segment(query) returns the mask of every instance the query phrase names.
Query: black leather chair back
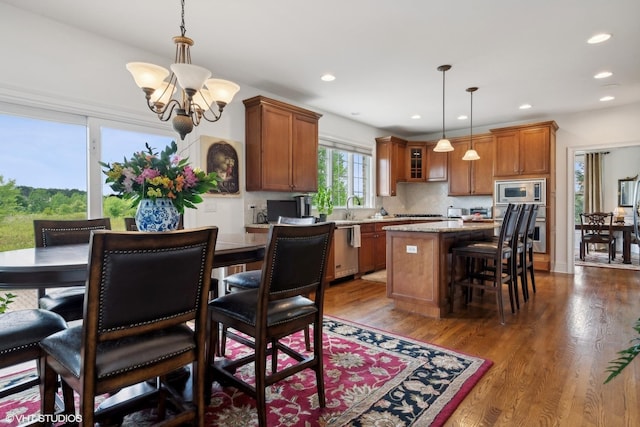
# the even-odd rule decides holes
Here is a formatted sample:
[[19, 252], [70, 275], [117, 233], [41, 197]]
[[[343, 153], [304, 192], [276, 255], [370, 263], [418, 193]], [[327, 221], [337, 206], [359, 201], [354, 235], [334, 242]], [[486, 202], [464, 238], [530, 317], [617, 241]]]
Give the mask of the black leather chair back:
[[282, 299], [298, 295], [306, 295], [318, 291], [324, 283], [324, 279], [327, 263], [327, 255], [332, 241], [335, 224], [331, 222], [304, 226], [286, 225], [274, 225], [270, 230], [269, 243], [263, 267], [261, 292], [269, 294], [267, 298], [262, 298], [262, 301]]
[[87, 290], [88, 306], [85, 310], [86, 331], [96, 329], [99, 341], [109, 339], [111, 334], [117, 332], [118, 337], [137, 334], [146, 329], [155, 329], [180, 324], [188, 320], [194, 319], [205, 311], [210, 285], [217, 228], [209, 227], [189, 232], [155, 233], [112, 232], [96, 231], [92, 237], [90, 259], [90, 273]]
[[36, 247], [43, 247], [64, 245], [89, 243], [91, 231], [96, 230], [111, 230], [110, 218], [100, 218], [98, 219], [74, 220], [34, 220], [35, 244]]

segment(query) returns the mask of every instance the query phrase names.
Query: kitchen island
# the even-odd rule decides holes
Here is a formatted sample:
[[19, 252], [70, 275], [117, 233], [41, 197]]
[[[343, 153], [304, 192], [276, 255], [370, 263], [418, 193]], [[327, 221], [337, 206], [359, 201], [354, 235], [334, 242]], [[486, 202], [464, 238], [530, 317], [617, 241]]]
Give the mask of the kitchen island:
[[464, 222], [460, 220], [442, 221], [389, 226], [382, 228], [386, 231], [387, 271], [387, 296], [393, 299], [395, 308], [433, 318], [441, 318], [448, 310], [448, 287], [451, 261], [450, 248], [458, 242], [469, 240], [489, 240], [494, 234], [494, 229], [499, 226], [493, 221], [478, 221]]

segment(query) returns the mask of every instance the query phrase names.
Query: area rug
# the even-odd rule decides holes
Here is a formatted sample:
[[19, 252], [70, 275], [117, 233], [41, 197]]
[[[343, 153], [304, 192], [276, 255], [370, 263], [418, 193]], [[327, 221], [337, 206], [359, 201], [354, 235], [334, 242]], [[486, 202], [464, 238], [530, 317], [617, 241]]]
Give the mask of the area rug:
[[633, 270], [640, 271], [640, 262], [638, 258], [638, 254], [632, 253], [631, 256], [631, 264], [624, 264], [621, 253], [616, 254], [616, 258], [609, 263], [608, 260], [608, 254], [605, 250], [604, 252], [590, 250], [585, 256], [585, 261], [580, 260], [579, 256], [575, 256], [574, 264], [575, 266], [607, 268], [618, 269]]
[[[459, 404], [492, 365], [490, 361], [338, 319], [325, 316], [324, 352], [326, 408], [318, 407], [314, 373], [309, 369], [270, 387], [267, 392], [268, 426], [442, 426]], [[257, 417], [253, 400], [238, 390], [214, 383], [212, 397], [206, 413], [206, 426], [257, 426]], [[6, 422], [10, 418], [15, 419], [15, 413], [28, 414], [38, 412], [38, 392], [35, 388], [18, 397], [9, 397], [0, 401], [0, 425], [15, 425]], [[147, 424], [144, 413], [125, 418], [123, 425], [129, 427]], [[228, 354], [236, 356], [251, 350], [229, 341]], [[304, 337], [300, 334], [288, 339], [288, 344], [304, 350]], [[287, 365], [287, 355], [279, 357], [279, 368]], [[246, 370], [238, 373], [251, 378], [252, 373]]]
[[377, 282], [386, 283], [387, 275], [387, 274], [386, 270], [381, 270], [373, 273], [367, 274], [362, 276], [361, 279], [371, 281]]

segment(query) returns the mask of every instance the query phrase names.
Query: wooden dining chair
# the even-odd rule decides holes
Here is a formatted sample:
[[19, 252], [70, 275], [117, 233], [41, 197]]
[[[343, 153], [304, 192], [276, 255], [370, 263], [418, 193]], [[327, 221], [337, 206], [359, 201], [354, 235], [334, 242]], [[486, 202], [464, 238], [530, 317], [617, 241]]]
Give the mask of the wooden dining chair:
[[[255, 289], [230, 293], [208, 302], [211, 324], [211, 351], [217, 347], [220, 324], [243, 334], [228, 333], [229, 338], [253, 348], [254, 352], [248, 356], [244, 354], [236, 359], [221, 358], [216, 360], [214, 350], [209, 353], [210, 380], [232, 385], [256, 399], [259, 426], [267, 427], [266, 388], [304, 369], [315, 370], [319, 407], [325, 407], [323, 368], [323, 306], [326, 281], [325, 275], [327, 260], [335, 226], [333, 222], [303, 226], [274, 225], [270, 228], [263, 270], [259, 287]], [[313, 353], [309, 356], [304, 355], [298, 350], [283, 344], [281, 339], [308, 328], [309, 324], [313, 325]], [[235, 374], [241, 367], [253, 363], [253, 380], [246, 381]], [[280, 350], [293, 360], [284, 367], [278, 366], [278, 354]], [[271, 371], [266, 370], [268, 355], [271, 359]]]
[[[41, 373], [44, 394], [41, 404], [41, 414], [52, 414], [57, 373], [62, 378], [63, 388], [73, 388], [80, 396], [79, 414], [84, 425], [93, 426], [95, 421], [94, 403], [95, 397], [155, 378], [160, 377], [160, 398], [158, 418], [163, 420], [167, 396], [174, 407], [176, 413], [164, 422], [174, 425], [187, 422], [203, 425], [204, 409], [207, 326], [207, 303], [211, 280], [214, 252], [218, 229], [214, 226], [168, 233], [151, 233], [95, 231], [91, 238], [87, 287], [87, 302], [82, 324], [54, 334], [40, 341], [44, 354], [40, 359]], [[164, 381], [167, 375], [192, 363], [193, 401], [191, 405], [186, 404]], [[65, 408], [66, 413], [73, 414], [74, 408]]]
[[[262, 270], [251, 270], [237, 273], [227, 276], [224, 280], [224, 289], [225, 293], [237, 292], [252, 289], [256, 289], [259, 287], [262, 275]], [[310, 225], [315, 223], [315, 217], [303, 217], [303, 218], [279, 216], [277, 223], [287, 225]], [[226, 348], [226, 328], [223, 327], [220, 350], [223, 356]], [[305, 330], [305, 337], [306, 349], [310, 351], [310, 332], [308, 326]]]
[[[111, 230], [110, 218], [100, 218], [98, 219], [72, 220], [33, 220], [36, 247], [46, 247], [75, 244], [84, 244], [89, 243], [91, 232], [95, 230]], [[55, 289], [55, 284], [52, 284], [52, 290], [48, 291], [44, 288], [38, 289], [38, 307], [60, 314], [67, 321], [82, 319], [85, 291], [84, 282], [80, 282], [75, 286]]]
[[[23, 309], [0, 314], [0, 369], [12, 367], [30, 361], [38, 362], [42, 354], [41, 348], [39, 344], [41, 340], [54, 333], [64, 330], [67, 326], [63, 318], [57, 314], [43, 309]], [[39, 384], [40, 376], [34, 379], [10, 383], [0, 390], [0, 399], [15, 394]], [[64, 405], [73, 404], [73, 394], [65, 389], [64, 398]]]
[[608, 251], [608, 260], [609, 264], [616, 257], [616, 239], [613, 233], [612, 227], [613, 221], [613, 213], [595, 212], [591, 213], [580, 213], [581, 226], [580, 259], [584, 261], [586, 254], [588, 254], [590, 244], [602, 244], [606, 246]]

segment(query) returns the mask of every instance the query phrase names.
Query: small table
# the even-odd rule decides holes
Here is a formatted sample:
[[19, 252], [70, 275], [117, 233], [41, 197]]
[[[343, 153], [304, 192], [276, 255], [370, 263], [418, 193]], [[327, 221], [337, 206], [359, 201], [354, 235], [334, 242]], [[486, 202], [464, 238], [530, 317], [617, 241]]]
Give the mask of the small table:
[[[623, 264], [631, 264], [631, 236], [633, 229], [633, 224], [629, 223], [613, 223], [611, 227], [612, 231], [621, 231], [623, 236]], [[600, 227], [596, 225], [582, 224], [575, 224], [575, 230], [592, 230]], [[606, 225], [605, 228], [609, 228]]]

